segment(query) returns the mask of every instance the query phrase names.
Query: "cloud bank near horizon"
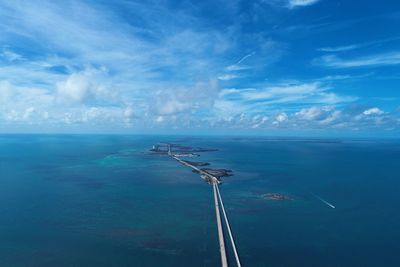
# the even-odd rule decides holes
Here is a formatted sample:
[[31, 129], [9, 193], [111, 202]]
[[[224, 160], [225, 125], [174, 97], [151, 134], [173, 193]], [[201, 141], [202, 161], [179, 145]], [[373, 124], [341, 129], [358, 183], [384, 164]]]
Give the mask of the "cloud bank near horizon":
[[[250, 4], [239, 1], [224, 1], [197, 3], [169, 1], [161, 3], [151, 1], [146, 3], [118, 1], [112, 3], [92, 1], [51, 2], [0, 1], [0, 132], [22, 131], [77, 132], [132, 132], [139, 131], [156, 132], [171, 129], [178, 131], [233, 131], [260, 133], [276, 130], [288, 131], [292, 130], [355, 131], [399, 132], [400, 126], [399, 92], [393, 90], [398, 84], [398, 74], [395, 69], [399, 52], [395, 48], [399, 38], [383, 38], [351, 45], [340, 43], [333, 36], [339, 31], [349, 31], [352, 25], [332, 28], [332, 22], [321, 22], [307, 14], [309, 7], [317, 8], [319, 18], [330, 8], [326, 2], [314, 0], [258, 1]], [[325, 40], [315, 35], [322, 32], [331, 36], [336, 43], [327, 44]], [[382, 15], [379, 20], [400, 19]], [[284, 19], [288, 16], [296, 17], [293, 21]], [[366, 18], [361, 23], [374, 23]], [[386, 32], [390, 36], [395, 36], [396, 32]]]

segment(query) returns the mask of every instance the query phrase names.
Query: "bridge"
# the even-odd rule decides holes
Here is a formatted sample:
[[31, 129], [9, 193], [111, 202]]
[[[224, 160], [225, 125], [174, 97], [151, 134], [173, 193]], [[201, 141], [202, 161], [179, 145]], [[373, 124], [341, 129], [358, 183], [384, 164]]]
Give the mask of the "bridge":
[[214, 199], [215, 205], [218, 234], [220, 248], [221, 264], [222, 267], [228, 267], [228, 262], [224, 234], [220, 208], [221, 206], [223, 216], [230, 241], [234, 253], [236, 264], [236, 266], [241, 267], [241, 263], [229, 222], [223, 202], [219, 189], [220, 180], [215, 176], [181, 159], [172, 153], [170, 145], [168, 143], [168, 155], [183, 165], [188, 167], [194, 170], [204, 177], [212, 185], [213, 189]]

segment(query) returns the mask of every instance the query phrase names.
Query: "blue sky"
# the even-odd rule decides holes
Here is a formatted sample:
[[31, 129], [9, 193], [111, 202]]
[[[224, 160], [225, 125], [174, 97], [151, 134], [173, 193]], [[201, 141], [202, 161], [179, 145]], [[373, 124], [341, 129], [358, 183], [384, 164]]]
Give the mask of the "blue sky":
[[207, 133], [271, 135], [312, 135], [399, 136], [400, 130], [400, 3], [396, 1], [263, 0], [245, 1], [228, 0], [194, 1], [0, 1], [0, 132], [131, 133], [178, 133], [203, 134]]

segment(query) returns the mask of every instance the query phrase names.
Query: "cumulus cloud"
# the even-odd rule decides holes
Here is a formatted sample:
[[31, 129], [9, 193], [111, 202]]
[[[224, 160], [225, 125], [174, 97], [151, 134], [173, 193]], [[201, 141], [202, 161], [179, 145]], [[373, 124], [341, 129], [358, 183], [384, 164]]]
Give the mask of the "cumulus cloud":
[[324, 114], [325, 114], [331, 110], [332, 110], [332, 107], [320, 107], [312, 106], [314, 107], [304, 108], [294, 114], [300, 119], [307, 120], [317, 120], [323, 118]]
[[[223, 54], [232, 47], [235, 30], [223, 31], [199, 27], [202, 23], [201, 19], [188, 13], [172, 12], [169, 6], [161, 4], [130, 2], [113, 3], [111, 9], [101, 4], [76, 1], [55, 3], [50, 1], [42, 1], [40, 5], [27, 2], [1, 2], [0, 14], [3, 19], [0, 31], [3, 42], [22, 43], [34, 53], [19, 55], [12, 46], [3, 49], [0, 53], [0, 59], [19, 63], [1, 66], [0, 80], [3, 84], [0, 89], [0, 101], [7, 103], [0, 107], [6, 113], [10, 113], [11, 107], [10, 100], [16, 98], [13, 109], [18, 115], [33, 104], [38, 112], [47, 112], [49, 121], [63, 121], [70, 124], [94, 120], [94, 114], [102, 113], [104, 121], [111, 120], [125, 123], [134, 121], [127, 106], [134, 107], [136, 118], [143, 118], [141, 123], [151, 127], [148, 123], [161, 114], [171, 119], [178, 113], [183, 117], [188, 113], [201, 112], [213, 105], [219, 88], [208, 80], [215, 81], [226, 65]], [[133, 10], [142, 22], [140, 26], [129, 23], [116, 12], [120, 6], [127, 10]], [[106, 117], [103, 112], [107, 109], [111, 115]], [[191, 24], [182, 26], [178, 21]], [[234, 78], [233, 74], [225, 79]]]
[[257, 113], [245, 111], [237, 114], [233, 113], [229, 116], [222, 117], [218, 120], [210, 124], [210, 127], [219, 127], [237, 129], [251, 128], [260, 131], [267, 131], [277, 129], [296, 130], [312, 130], [314, 129], [324, 131], [336, 130], [345, 131], [358, 131], [363, 130], [376, 129], [392, 131], [398, 129], [400, 125], [400, 121], [398, 112], [373, 112], [375, 115], [364, 115], [362, 111], [366, 111], [362, 107], [358, 106], [340, 108], [332, 106], [310, 106], [312, 107], [296, 109], [290, 112], [281, 112], [277, 113], [273, 110], [269, 111], [270, 116], [266, 116], [264, 112]]
[[279, 129], [283, 128], [287, 130], [310, 130], [314, 129], [327, 131], [332, 130], [361, 131], [359, 130], [378, 129], [393, 130], [399, 127], [400, 123], [399, 115], [394, 111], [389, 113], [378, 111], [372, 108], [368, 115], [364, 114], [365, 109], [359, 106], [355, 106], [351, 108], [340, 108], [333, 106], [311, 106], [311, 107], [296, 109], [290, 112], [281, 112], [277, 113], [273, 110], [270, 111], [270, 115], [266, 117], [265, 113], [261, 113], [255, 114], [252, 112], [245, 111], [238, 114], [232, 114], [229, 116], [220, 118], [214, 125], [222, 126], [226, 128], [248, 128], [257, 129], [258, 131]]
[[285, 113], [281, 113], [279, 114], [275, 117], [275, 121], [272, 123], [276, 125], [284, 122], [288, 120], [288, 115]]
[[130, 127], [132, 126], [135, 119], [138, 119], [138, 117], [135, 113], [134, 108], [131, 106], [127, 106], [123, 111], [123, 115], [125, 123], [125, 126]]
[[[289, 45], [277, 41], [264, 32], [244, 33], [240, 21], [228, 22], [221, 28], [208, 26], [216, 24], [201, 16], [200, 12], [182, 5], [182, 9], [173, 9], [164, 3], [131, 1], [116, 1], [109, 6], [104, 3], [75, 1], [43, 1], [40, 5], [27, 1], [1, 1], [0, 14], [2, 18], [0, 33], [3, 43], [8, 44], [0, 49], [0, 123], [11, 125], [43, 124], [49, 129], [68, 129], [76, 124], [78, 131], [86, 125], [106, 131], [117, 129], [152, 129], [162, 127], [185, 129], [234, 128], [261, 130], [266, 129], [300, 127], [309, 129], [339, 127], [367, 128], [376, 125], [397, 127], [399, 123], [398, 113], [381, 111], [378, 107], [369, 109], [363, 107], [354, 112], [342, 107], [351, 104], [356, 104], [358, 98], [345, 91], [339, 92], [333, 83], [348, 79], [350, 75], [333, 73], [317, 82], [303, 81], [278, 82], [271, 80], [269, 68], [287, 52]], [[319, 59], [320, 64], [331, 67], [347, 67], [397, 64], [397, 52], [349, 59], [333, 55]], [[284, 8], [292, 8], [316, 4], [317, 0], [273, 0], [274, 4]], [[121, 16], [120, 10], [133, 11], [137, 24]], [[355, 47], [332, 48], [330, 52], [350, 51]], [[232, 8], [231, 12], [240, 20], [245, 19]], [[230, 88], [219, 88], [229, 84]]]
[[102, 79], [101, 75], [105, 75], [105, 71], [103, 70], [86, 69], [86, 70], [76, 73], [71, 74], [66, 80], [56, 83], [57, 91], [56, 95], [58, 103], [69, 103], [80, 104], [84, 103], [89, 104], [94, 102], [97, 104], [104, 102], [112, 101], [115, 96], [113, 92], [103, 84], [100, 82]]
[[376, 107], [368, 109], [364, 111], [363, 110], [363, 114], [368, 116], [369, 115], [379, 115], [384, 114], [384, 112], [378, 108]]
[[124, 114], [125, 118], [126, 118], [130, 119], [135, 118], [135, 114], [133, 109], [132, 107], [128, 107], [124, 110]]
[[159, 113], [160, 114], [165, 115], [169, 115], [179, 113], [191, 108], [191, 104], [183, 100], [182, 101], [182, 102], [176, 99], [163, 99], [158, 102], [158, 106], [157, 109]]
[[164, 121], [164, 117], [163, 116], [159, 116], [156, 118], [156, 122], [158, 123], [162, 123]]
[[124, 125], [124, 111], [125, 107], [105, 106], [94, 106], [86, 105], [66, 104], [66, 101], [60, 101], [58, 91], [32, 87], [20, 86], [11, 83], [7, 81], [0, 81], [0, 123], [8, 125], [21, 125], [22, 123], [26, 125], [45, 125], [45, 127], [50, 127], [63, 125], [82, 124], [91, 124], [97, 126], [104, 124], [111, 124], [119, 126]]
[[341, 116], [342, 116], [342, 112], [339, 110], [333, 110], [332, 112], [328, 113], [326, 117], [320, 120], [320, 124], [323, 125], [335, 125], [333, 124], [340, 120]]
[[172, 87], [167, 90], [160, 90], [156, 92], [154, 96], [149, 100], [152, 102], [152, 110], [158, 115], [174, 115], [178, 113], [186, 112], [190, 113], [212, 107], [217, 96], [218, 90], [218, 86], [217, 81], [213, 80], [208, 81], [210, 82], [197, 82], [194, 86], [182, 87]]
[[269, 117], [264, 115], [263, 116], [259, 115], [255, 115], [255, 117], [254, 115], [252, 119], [253, 125], [252, 123], [251, 128], [258, 128], [262, 127], [269, 121]]

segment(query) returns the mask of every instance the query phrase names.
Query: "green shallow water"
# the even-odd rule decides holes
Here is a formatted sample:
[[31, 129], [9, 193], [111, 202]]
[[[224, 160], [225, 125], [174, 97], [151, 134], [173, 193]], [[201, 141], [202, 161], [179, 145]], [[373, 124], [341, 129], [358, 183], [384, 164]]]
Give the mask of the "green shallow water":
[[[400, 157], [400, 143], [396, 141], [300, 140], [257, 138], [197, 138], [137, 136], [37, 135], [1, 135], [0, 141], [0, 266], [218, 266], [220, 262], [215, 217], [211, 187], [203, 182], [197, 175], [167, 157], [150, 155], [146, 151], [157, 141], [179, 142], [189, 145], [216, 148], [220, 151], [203, 153], [197, 160], [212, 162], [211, 166], [233, 169], [235, 176], [225, 178], [221, 190], [244, 266], [368, 266], [399, 266], [400, 216], [398, 212], [400, 177], [398, 165]], [[262, 197], [269, 192], [285, 193], [293, 200], [271, 201]], [[337, 209], [331, 209], [312, 195], [316, 194], [335, 205]], [[232, 251], [228, 251], [232, 262]]]

